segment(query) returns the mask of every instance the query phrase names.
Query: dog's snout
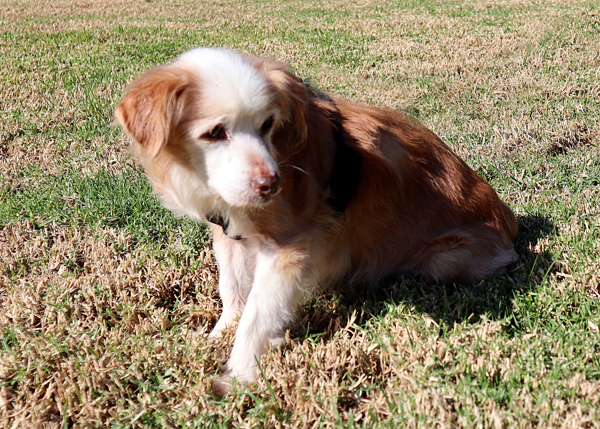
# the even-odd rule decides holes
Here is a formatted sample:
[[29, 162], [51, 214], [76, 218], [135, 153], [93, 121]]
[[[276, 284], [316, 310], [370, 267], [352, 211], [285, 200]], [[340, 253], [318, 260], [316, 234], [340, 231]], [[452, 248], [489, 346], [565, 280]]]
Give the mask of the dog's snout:
[[254, 192], [262, 197], [269, 197], [275, 195], [278, 191], [280, 179], [279, 175], [276, 172], [269, 175], [261, 175], [257, 176], [252, 179], [252, 187]]

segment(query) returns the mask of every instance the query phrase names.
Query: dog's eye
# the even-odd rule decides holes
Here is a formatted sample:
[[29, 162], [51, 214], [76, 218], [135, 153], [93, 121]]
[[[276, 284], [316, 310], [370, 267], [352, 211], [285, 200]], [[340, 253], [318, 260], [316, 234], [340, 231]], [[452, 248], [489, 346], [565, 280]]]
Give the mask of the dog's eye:
[[274, 119], [273, 117], [269, 117], [262, 125], [260, 129], [260, 135], [263, 136], [267, 134], [272, 128], [274, 123]]
[[224, 140], [227, 138], [227, 134], [225, 129], [223, 125], [217, 125], [212, 129], [201, 136], [202, 139], [209, 140], [217, 141], [218, 140]]

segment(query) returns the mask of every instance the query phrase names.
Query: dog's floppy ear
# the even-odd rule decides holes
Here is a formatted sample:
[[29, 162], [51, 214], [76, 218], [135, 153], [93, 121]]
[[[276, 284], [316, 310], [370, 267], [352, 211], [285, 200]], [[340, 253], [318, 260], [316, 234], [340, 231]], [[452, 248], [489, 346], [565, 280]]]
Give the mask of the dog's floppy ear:
[[284, 64], [269, 61], [265, 61], [264, 66], [267, 78], [276, 89], [276, 99], [280, 109], [284, 116], [283, 119], [287, 121], [293, 121], [298, 130], [304, 138], [307, 134], [306, 111], [308, 96], [307, 89], [300, 79], [293, 74]]
[[154, 69], [141, 76], [129, 89], [125, 97], [117, 107], [115, 111], [115, 117], [117, 121], [135, 141], [141, 145], [152, 158], [157, 156], [169, 138], [169, 134], [180, 113], [180, 104], [179, 99], [183, 91], [190, 83], [189, 73], [183, 69], [175, 66], [162, 66]]

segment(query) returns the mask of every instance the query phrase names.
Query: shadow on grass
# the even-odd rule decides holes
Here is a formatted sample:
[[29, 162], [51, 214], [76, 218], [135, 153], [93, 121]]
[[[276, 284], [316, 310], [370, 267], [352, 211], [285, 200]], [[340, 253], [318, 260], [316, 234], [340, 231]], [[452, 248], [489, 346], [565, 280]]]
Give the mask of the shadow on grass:
[[455, 323], [461, 323], [467, 320], [472, 323], [477, 322], [483, 316], [492, 320], [498, 320], [510, 315], [513, 311], [513, 299], [516, 294], [536, 289], [546, 276], [556, 270], [549, 254], [536, 252], [535, 248], [539, 241], [555, 233], [555, 226], [548, 217], [537, 215], [518, 216], [519, 232], [515, 247], [520, 259], [509, 266], [505, 274], [470, 285], [444, 285], [406, 278], [396, 278], [387, 282], [376, 292], [347, 294], [336, 296], [332, 299], [312, 299], [305, 304], [299, 313], [303, 325], [292, 333], [301, 336], [331, 336], [340, 327], [346, 326], [352, 313], [356, 311], [357, 318], [356, 323], [361, 324], [374, 317], [384, 316], [390, 307], [401, 303], [408, 304], [418, 311], [429, 315], [441, 326], [452, 327]]

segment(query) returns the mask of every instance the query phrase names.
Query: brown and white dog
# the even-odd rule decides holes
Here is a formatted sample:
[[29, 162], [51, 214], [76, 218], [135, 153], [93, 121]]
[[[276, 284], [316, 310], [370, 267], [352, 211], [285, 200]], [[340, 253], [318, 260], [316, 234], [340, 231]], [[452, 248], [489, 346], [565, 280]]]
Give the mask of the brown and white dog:
[[304, 293], [317, 285], [374, 284], [393, 273], [407, 273], [440, 282], [471, 282], [497, 273], [517, 258], [512, 244], [518, 232], [517, 220], [493, 189], [432, 132], [395, 111], [361, 105], [314, 92], [282, 64], [221, 49], [201, 48], [184, 53], [175, 63], [154, 69], [138, 78], [116, 109], [116, 119], [134, 140], [134, 154], [141, 161], [154, 188], [168, 209], [211, 224], [214, 235], [214, 249], [220, 272], [219, 289], [224, 311], [210, 336], [216, 337], [239, 316], [235, 342], [224, 372], [213, 384], [217, 393], [226, 393], [232, 379], [249, 383], [257, 379], [257, 358], [281, 341], [286, 324], [293, 320], [294, 308]]

